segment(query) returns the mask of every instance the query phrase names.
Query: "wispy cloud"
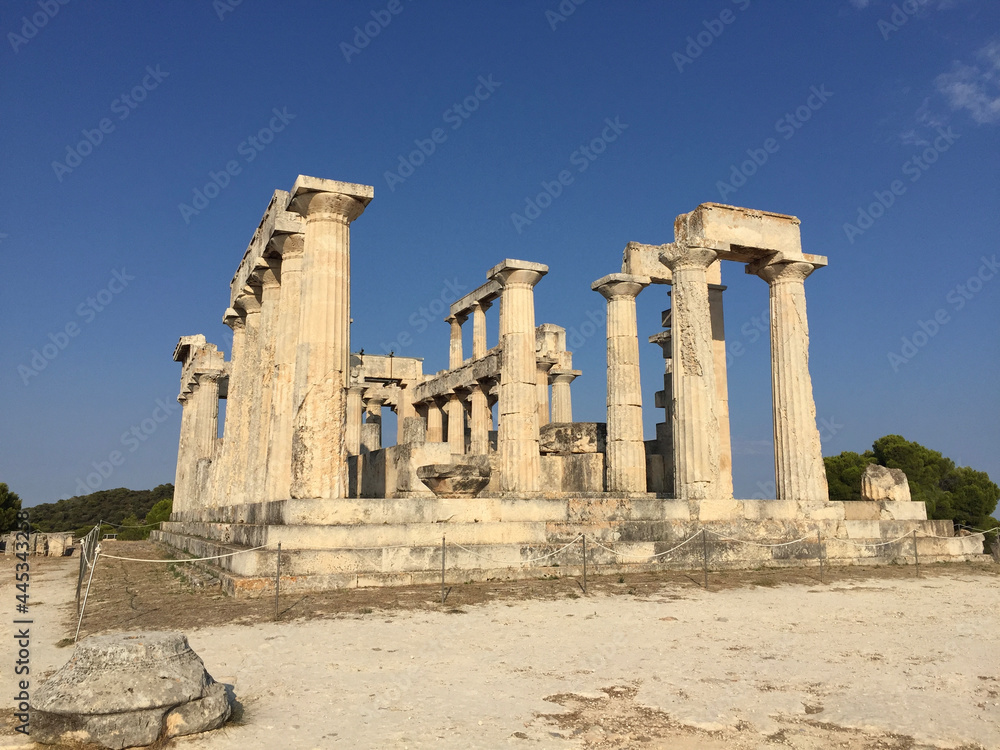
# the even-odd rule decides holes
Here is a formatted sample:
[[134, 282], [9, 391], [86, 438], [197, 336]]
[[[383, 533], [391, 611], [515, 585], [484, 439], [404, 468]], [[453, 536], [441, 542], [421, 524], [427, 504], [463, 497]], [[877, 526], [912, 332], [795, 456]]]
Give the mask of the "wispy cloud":
[[1000, 40], [993, 40], [975, 53], [976, 63], [971, 65], [956, 61], [949, 72], [939, 75], [935, 80], [936, 89], [945, 96], [954, 111], [966, 110], [978, 124], [992, 124], [1000, 122]]

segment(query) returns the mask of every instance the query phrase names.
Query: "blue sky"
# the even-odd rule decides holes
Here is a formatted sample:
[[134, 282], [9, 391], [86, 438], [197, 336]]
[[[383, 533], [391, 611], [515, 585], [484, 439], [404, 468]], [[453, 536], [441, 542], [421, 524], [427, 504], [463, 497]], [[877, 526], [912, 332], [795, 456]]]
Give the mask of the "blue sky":
[[[655, 2], [334, 2], [193, 1], [167, 4], [41, 0], [10, 0], [0, 13], [3, 170], [0, 174], [3, 340], [0, 477], [30, 505], [79, 494], [87, 475], [105, 469], [97, 488], [145, 488], [173, 480], [180, 419], [175, 400], [180, 369], [170, 358], [178, 336], [201, 333], [227, 350], [228, 283], [275, 188], [289, 189], [299, 173], [375, 185], [375, 200], [352, 228], [353, 348], [425, 357], [425, 373], [447, 366], [448, 332], [438, 301], [483, 283], [486, 270], [506, 256], [547, 263], [551, 270], [536, 288], [536, 320], [566, 326], [582, 377], [574, 383], [574, 417], [582, 421], [603, 421], [606, 365], [603, 331], [586, 324], [605, 304], [589, 283], [618, 269], [626, 242], [669, 243], [674, 217], [710, 200], [797, 215], [806, 251], [828, 256], [830, 265], [807, 279], [812, 374], [825, 455], [868, 448], [882, 434], [899, 433], [998, 478], [1000, 254], [1000, 4], [986, 0], [889, 3], [882, 0]], [[773, 496], [767, 285], [727, 263], [726, 328], [733, 351], [729, 375], [737, 496]], [[664, 371], [659, 346], [641, 344], [647, 439], [662, 416], [652, 405]], [[657, 332], [667, 289], [650, 286], [638, 299], [640, 336]], [[537, 212], [525, 212], [547, 183], [558, 195]], [[573, 179], [559, 191], [550, 186], [565, 169]]]

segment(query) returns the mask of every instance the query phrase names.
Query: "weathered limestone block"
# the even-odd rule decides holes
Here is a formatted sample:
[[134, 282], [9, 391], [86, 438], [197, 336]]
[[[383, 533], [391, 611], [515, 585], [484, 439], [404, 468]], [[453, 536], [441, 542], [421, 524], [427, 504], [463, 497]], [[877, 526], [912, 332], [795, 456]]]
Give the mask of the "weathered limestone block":
[[604, 453], [606, 449], [607, 427], [605, 423], [584, 423], [580, 422], [566, 423], [554, 422], [540, 427], [540, 453], [545, 454], [573, 454]]
[[862, 476], [862, 483], [861, 494], [864, 499], [874, 501], [886, 500], [891, 501], [910, 501], [911, 497], [907, 477], [901, 469], [893, 469], [875, 464], [869, 464]]
[[174, 632], [149, 632], [91, 636], [78, 644], [71, 660], [42, 685], [32, 698], [32, 739], [43, 744], [87, 742], [115, 749], [152, 744], [158, 738], [186, 735], [218, 728], [230, 717], [231, 709], [224, 687], [213, 680], [183, 634]]
[[482, 465], [460, 464], [433, 464], [418, 467], [417, 475], [426, 486], [433, 491], [437, 497], [448, 498], [469, 498], [476, 497], [489, 482], [490, 476], [490, 470]]

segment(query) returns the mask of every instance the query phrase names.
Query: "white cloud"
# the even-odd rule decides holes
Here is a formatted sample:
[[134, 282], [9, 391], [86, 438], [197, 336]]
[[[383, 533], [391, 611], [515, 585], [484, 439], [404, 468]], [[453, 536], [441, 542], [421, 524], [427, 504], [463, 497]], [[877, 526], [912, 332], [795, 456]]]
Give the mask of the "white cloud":
[[966, 110], [978, 124], [991, 124], [1000, 122], [1000, 40], [994, 40], [979, 50], [976, 54], [977, 63], [972, 65], [955, 62], [950, 72], [939, 75], [935, 80], [937, 90], [945, 96], [953, 110]]

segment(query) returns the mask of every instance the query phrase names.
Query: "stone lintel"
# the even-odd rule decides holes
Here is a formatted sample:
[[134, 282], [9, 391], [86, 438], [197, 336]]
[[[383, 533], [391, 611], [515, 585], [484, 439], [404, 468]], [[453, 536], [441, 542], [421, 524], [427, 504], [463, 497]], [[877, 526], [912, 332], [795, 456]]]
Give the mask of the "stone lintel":
[[289, 199], [289, 195], [286, 191], [275, 190], [245, 252], [230, 284], [230, 305], [234, 303], [253, 272], [256, 263], [264, 254], [274, 230], [277, 219], [285, 213], [285, 208]]
[[628, 242], [623, 252], [622, 273], [648, 277], [651, 284], [670, 284], [672, 280], [672, 274], [669, 268], [662, 264], [659, 260], [659, 253], [662, 249], [662, 245], [652, 245], [635, 242]]
[[492, 280], [504, 271], [532, 271], [544, 276], [549, 271], [549, 267], [545, 264], [515, 259], [504, 259], [503, 261], [492, 268], [487, 273], [487, 277]]
[[450, 306], [449, 311], [451, 315], [456, 315], [469, 312], [476, 302], [488, 304], [499, 298], [501, 287], [498, 281], [491, 280], [459, 299]]
[[375, 382], [391, 380], [412, 381], [420, 381], [423, 377], [422, 366], [423, 358], [355, 352], [350, 355], [350, 370], [352, 375], [356, 373], [361, 381], [369, 380]]
[[715, 203], [703, 203], [692, 212], [679, 215], [675, 221], [675, 242], [717, 250], [721, 259], [748, 262], [775, 252], [781, 252], [796, 258], [802, 258], [800, 222], [797, 217], [764, 211]]
[[300, 196], [312, 192], [321, 192], [341, 194], [353, 198], [366, 206], [374, 199], [374, 186], [339, 181], [303, 175], [299, 175], [296, 179], [290, 194], [290, 198], [285, 208], [293, 201]]
[[498, 346], [488, 352], [484, 357], [464, 363], [461, 367], [444, 371], [415, 386], [413, 390], [413, 401], [417, 402], [444, 397], [457, 390], [469, 390], [481, 381], [495, 381], [499, 378], [501, 369], [501, 352]]

